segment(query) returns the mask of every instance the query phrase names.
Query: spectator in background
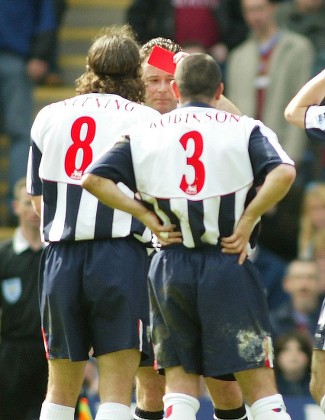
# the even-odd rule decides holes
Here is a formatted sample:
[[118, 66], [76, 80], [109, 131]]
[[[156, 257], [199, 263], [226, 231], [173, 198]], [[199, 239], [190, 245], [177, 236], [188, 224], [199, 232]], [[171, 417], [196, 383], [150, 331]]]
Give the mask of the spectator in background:
[[311, 368], [312, 346], [312, 340], [304, 334], [298, 331], [293, 330], [279, 336], [274, 345], [274, 366], [276, 379], [279, 391], [284, 397], [289, 396], [310, 396], [309, 385]]
[[39, 264], [43, 248], [39, 229], [40, 221], [32, 206], [30, 197], [26, 191], [25, 177], [15, 183], [14, 191], [15, 197], [13, 203], [14, 211], [20, 221], [12, 239], [6, 240], [0, 244], [0, 295], [1, 325], [0, 354], [0, 420], [38, 420], [47, 385], [48, 367], [41, 332], [41, 324], [38, 295], [38, 278]]
[[51, 48], [55, 34], [56, 24], [53, 0], [23, 0], [18, 3], [8, 0], [0, 0], [0, 118], [3, 122], [5, 134], [9, 136], [9, 144], [8, 193], [8, 208], [11, 208], [11, 202], [13, 195], [13, 190], [15, 182], [26, 174], [26, 169], [30, 139], [30, 129], [32, 124], [33, 110], [33, 87], [35, 82], [39, 82], [47, 73], [51, 54]]
[[289, 264], [286, 275], [283, 280], [283, 289], [289, 294], [289, 300], [285, 302], [277, 308], [270, 312], [270, 317], [274, 339], [289, 331], [296, 330], [303, 332], [312, 339], [316, 327], [321, 305], [321, 299], [318, 270], [315, 261], [309, 260], [294, 260]]
[[285, 259], [290, 260], [296, 257], [296, 241], [298, 228], [299, 206], [302, 191], [300, 183], [304, 175], [301, 169], [304, 158], [306, 143], [306, 136], [304, 132], [286, 122], [283, 112], [286, 105], [300, 87], [307, 81], [311, 74], [314, 57], [314, 49], [310, 41], [301, 35], [284, 30], [280, 30], [275, 20], [275, 16], [277, 5], [273, 0], [242, 0], [242, 9], [245, 20], [251, 32], [251, 36], [230, 52], [227, 63], [226, 82], [226, 96], [240, 109], [242, 113], [261, 120], [277, 133], [280, 143], [284, 149], [293, 159], [297, 167], [297, 180], [287, 196], [270, 211], [263, 215], [261, 233], [259, 240], [261, 244]]
[[174, 0], [134, 0], [127, 10], [126, 19], [131, 25], [137, 34], [140, 42], [144, 43], [153, 38], [161, 36], [167, 38], [171, 38], [183, 47], [193, 44], [198, 45], [217, 60], [223, 71], [224, 71], [229, 50], [233, 48], [245, 39], [247, 34], [247, 27], [242, 17], [240, 5], [240, 0], [195, 0], [197, 1], [187, 0], [180, 1]]
[[279, 5], [276, 16], [277, 21], [280, 27], [286, 28], [305, 36], [313, 43], [316, 53], [315, 61], [312, 74], [315, 75], [325, 67], [325, 0], [289, 0], [280, 5]]
[[325, 183], [311, 183], [305, 190], [303, 197], [300, 219], [299, 235], [298, 240], [298, 253], [300, 258], [310, 258], [314, 256], [314, 238], [319, 229], [325, 228]]
[[61, 72], [59, 61], [59, 52], [60, 42], [59, 35], [60, 35], [59, 31], [68, 6], [67, 0], [54, 0], [55, 13], [56, 17], [57, 27], [51, 48], [51, 54], [48, 71], [41, 83], [50, 86], [59, 86], [64, 83]]
[[287, 104], [297, 91], [311, 76], [314, 57], [314, 47], [306, 37], [295, 33], [280, 29], [276, 23], [275, 16], [277, 5], [274, 0], [242, 0], [242, 9], [245, 20], [251, 32], [251, 36], [231, 52], [228, 59], [226, 84], [227, 88], [226, 94], [228, 98], [238, 106], [242, 113], [260, 120], [276, 132], [283, 148], [293, 159], [298, 167], [298, 172], [304, 156], [306, 140], [306, 136], [302, 131], [286, 122], [283, 112]]

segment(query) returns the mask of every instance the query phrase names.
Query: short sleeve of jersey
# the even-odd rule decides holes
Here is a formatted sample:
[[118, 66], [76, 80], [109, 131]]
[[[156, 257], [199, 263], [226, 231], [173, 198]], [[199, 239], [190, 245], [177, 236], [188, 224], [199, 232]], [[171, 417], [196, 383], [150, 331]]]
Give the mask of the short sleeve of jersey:
[[294, 165], [294, 163], [284, 151], [280, 145], [274, 132], [266, 127], [258, 125], [252, 130], [249, 141], [249, 153], [254, 175], [256, 186], [262, 185], [267, 174], [277, 166], [283, 163]]
[[312, 106], [307, 109], [305, 117], [305, 128], [307, 136], [312, 140], [316, 140], [325, 141], [325, 104], [320, 106]]
[[136, 191], [135, 177], [133, 168], [130, 144], [130, 140], [128, 136], [124, 136], [115, 144], [113, 148], [109, 150], [105, 153], [86, 170], [86, 173], [90, 173], [105, 178], [110, 179], [116, 183], [122, 182], [124, 184], [133, 191]]
[[29, 154], [27, 170], [27, 180], [26, 184], [28, 193], [35, 196], [42, 195], [42, 182], [39, 175], [39, 169], [41, 161], [42, 155], [42, 144], [41, 140], [42, 136], [43, 124], [45, 118], [48, 111], [48, 107], [44, 107], [44, 108], [40, 110], [36, 117], [31, 129], [31, 144]]
[[27, 179], [26, 183], [27, 191], [30, 195], [37, 196], [42, 195], [42, 182], [39, 176], [39, 169], [41, 158], [41, 153], [36, 144], [32, 143], [30, 150], [27, 169]]

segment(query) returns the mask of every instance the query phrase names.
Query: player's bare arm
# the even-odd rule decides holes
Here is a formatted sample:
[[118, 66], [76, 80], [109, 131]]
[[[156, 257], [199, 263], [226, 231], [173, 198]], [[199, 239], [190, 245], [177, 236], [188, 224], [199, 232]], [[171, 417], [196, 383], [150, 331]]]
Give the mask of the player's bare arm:
[[296, 171], [293, 166], [286, 164], [281, 164], [274, 169], [266, 176], [265, 181], [259, 190], [255, 198], [250, 203], [244, 212], [233, 234], [228, 237], [222, 238], [221, 242], [222, 248], [222, 252], [233, 254], [240, 254], [239, 259], [239, 264], [243, 264], [247, 256], [247, 246], [251, 232], [259, 218], [268, 210], [281, 200], [286, 195], [295, 179]]
[[138, 201], [129, 197], [121, 191], [113, 181], [93, 174], [87, 174], [83, 176], [81, 184], [87, 191], [94, 195], [107, 206], [121, 210], [131, 214], [131, 215], [139, 220], [144, 224], [155, 234], [162, 245], [166, 245], [174, 243], [181, 243], [182, 241], [181, 232], [174, 232], [175, 225], [162, 225], [158, 217]]
[[306, 111], [309, 106], [314, 105], [319, 105], [324, 98], [325, 94], [325, 69], [318, 74], [303, 86], [302, 88], [290, 102], [287, 106], [284, 113], [286, 120], [291, 123], [301, 128], [304, 128], [305, 116]]

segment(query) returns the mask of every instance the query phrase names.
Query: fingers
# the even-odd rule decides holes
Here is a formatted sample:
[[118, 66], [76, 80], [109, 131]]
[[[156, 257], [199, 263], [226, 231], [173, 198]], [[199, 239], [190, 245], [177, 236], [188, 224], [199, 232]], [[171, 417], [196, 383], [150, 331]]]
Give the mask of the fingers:
[[238, 253], [242, 251], [243, 242], [242, 238], [237, 237], [236, 235], [232, 235], [232, 236], [226, 238], [222, 238], [221, 241], [222, 252], [231, 253]]
[[173, 60], [175, 64], [177, 64], [181, 61], [180, 60], [188, 56], [189, 54], [185, 52], [182, 51], [177, 53], [173, 56]]
[[167, 226], [161, 226], [158, 231], [155, 232], [155, 233], [162, 245], [166, 245], [174, 243], [182, 243], [182, 233], [179, 231], [172, 231], [175, 227], [175, 225], [171, 225]]
[[247, 254], [246, 247], [240, 254], [238, 262], [240, 266], [241, 265], [244, 264], [245, 261], [247, 257]]

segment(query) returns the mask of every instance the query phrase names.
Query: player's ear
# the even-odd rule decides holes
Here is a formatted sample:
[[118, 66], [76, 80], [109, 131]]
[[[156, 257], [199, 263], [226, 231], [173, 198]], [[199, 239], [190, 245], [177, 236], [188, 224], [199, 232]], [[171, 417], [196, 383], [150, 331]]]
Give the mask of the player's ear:
[[218, 86], [216, 91], [215, 98], [217, 100], [219, 100], [224, 90], [224, 84], [221, 82]]
[[170, 81], [171, 85], [175, 99], [178, 100], [180, 98], [180, 94], [177, 84], [175, 80]]

